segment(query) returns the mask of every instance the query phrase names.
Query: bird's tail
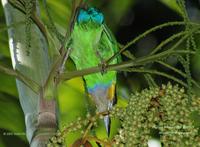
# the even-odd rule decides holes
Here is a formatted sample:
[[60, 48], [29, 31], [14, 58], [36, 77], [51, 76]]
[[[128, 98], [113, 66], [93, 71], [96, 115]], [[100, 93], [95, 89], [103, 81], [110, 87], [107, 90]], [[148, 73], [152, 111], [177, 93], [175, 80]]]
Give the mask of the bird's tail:
[[[116, 99], [115, 98], [115, 85], [113, 84], [111, 85], [106, 87], [101, 85], [97, 87], [96, 87], [91, 91], [89, 91], [90, 94], [96, 105], [98, 112], [103, 112], [111, 110], [111, 109], [114, 104]], [[110, 115], [106, 115], [105, 117], [104, 115], [104, 122], [107, 134], [109, 137], [110, 132], [111, 120], [109, 116]]]
[[109, 116], [110, 115], [106, 115], [105, 117], [104, 115], [104, 122], [106, 130], [108, 137], [110, 134], [110, 130], [111, 120]]

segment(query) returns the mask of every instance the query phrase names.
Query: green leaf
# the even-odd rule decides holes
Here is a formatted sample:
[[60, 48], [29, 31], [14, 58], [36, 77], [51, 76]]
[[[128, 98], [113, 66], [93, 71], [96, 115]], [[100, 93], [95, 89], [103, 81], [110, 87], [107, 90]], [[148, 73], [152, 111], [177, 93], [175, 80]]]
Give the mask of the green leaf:
[[[47, 4], [49, 9], [50, 14], [53, 20], [58, 27], [59, 28], [65, 29], [66, 31], [67, 26], [69, 23], [69, 18], [71, 11], [70, 2], [68, 1], [55, 1], [47, 0]], [[49, 23], [46, 15], [44, 9], [41, 9], [42, 18], [46, 21], [42, 21], [46, 24], [47, 23]], [[43, 6], [43, 4], [41, 1], [41, 6]]]
[[3, 92], [9, 94], [13, 96], [18, 96], [18, 92], [17, 91], [15, 78], [12, 77], [4, 74], [0, 73], [0, 82], [1, 80], [0, 88], [0, 92]]
[[179, 6], [176, 1], [177, 0], [160, 0], [160, 2], [161, 2], [173, 10], [179, 14], [181, 14], [181, 10]]
[[6, 147], [1, 137], [0, 138], [0, 146], [2, 147]]
[[[58, 95], [59, 93], [58, 99], [59, 103], [60, 115], [60, 124], [62, 129], [62, 126], [68, 126], [70, 122], [71, 123], [77, 120], [78, 117], [82, 117], [83, 118], [86, 114], [86, 109], [87, 111], [86, 104], [86, 100], [85, 102], [86, 96], [84, 95], [84, 91], [83, 82], [82, 78], [77, 78], [70, 80], [59, 85], [58, 90]], [[79, 132], [74, 132], [70, 133], [67, 133], [66, 137], [67, 139], [67, 146], [71, 145], [75, 140], [81, 137], [81, 133]]]
[[[23, 114], [22, 110], [19, 103], [17, 99], [14, 98], [9, 95], [4, 94], [0, 93], [0, 109], [1, 107], [0, 116], [0, 128], [2, 128], [14, 133], [21, 133], [19, 134], [25, 133], [24, 115]], [[19, 135], [19, 137], [25, 140], [25, 135]]]

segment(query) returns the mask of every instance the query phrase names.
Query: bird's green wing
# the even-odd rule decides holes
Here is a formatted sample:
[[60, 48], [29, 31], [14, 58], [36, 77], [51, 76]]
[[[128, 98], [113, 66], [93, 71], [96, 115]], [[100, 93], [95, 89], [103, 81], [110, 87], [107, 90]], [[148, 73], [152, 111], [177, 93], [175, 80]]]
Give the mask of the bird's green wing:
[[[107, 26], [105, 23], [103, 26], [103, 34], [104, 32], [107, 37], [109, 41], [112, 45], [112, 49], [114, 52], [114, 54], [118, 52], [119, 50], [118, 44], [113, 34]], [[117, 56], [117, 63], [121, 62], [121, 56]], [[110, 55], [109, 59], [111, 57]]]

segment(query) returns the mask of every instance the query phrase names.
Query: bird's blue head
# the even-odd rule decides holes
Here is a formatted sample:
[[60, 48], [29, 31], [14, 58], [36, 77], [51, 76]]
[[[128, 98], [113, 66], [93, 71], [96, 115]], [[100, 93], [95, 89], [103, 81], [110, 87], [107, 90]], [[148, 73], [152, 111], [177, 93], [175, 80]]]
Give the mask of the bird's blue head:
[[93, 22], [101, 25], [104, 21], [104, 17], [102, 13], [98, 10], [92, 7], [86, 10], [84, 9], [80, 9], [79, 13], [77, 17], [77, 22], [79, 23], [91, 21]]

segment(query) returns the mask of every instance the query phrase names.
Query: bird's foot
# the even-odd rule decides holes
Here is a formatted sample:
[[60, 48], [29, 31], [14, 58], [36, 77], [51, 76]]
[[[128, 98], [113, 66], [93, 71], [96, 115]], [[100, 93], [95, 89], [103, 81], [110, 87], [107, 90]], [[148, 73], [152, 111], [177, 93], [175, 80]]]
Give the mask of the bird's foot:
[[107, 71], [107, 63], [105, 61], [101, 61], [101, 64], [100, 62], [99, 66], [101, 69], [101, 73], [102, 75], [106, 73]]

